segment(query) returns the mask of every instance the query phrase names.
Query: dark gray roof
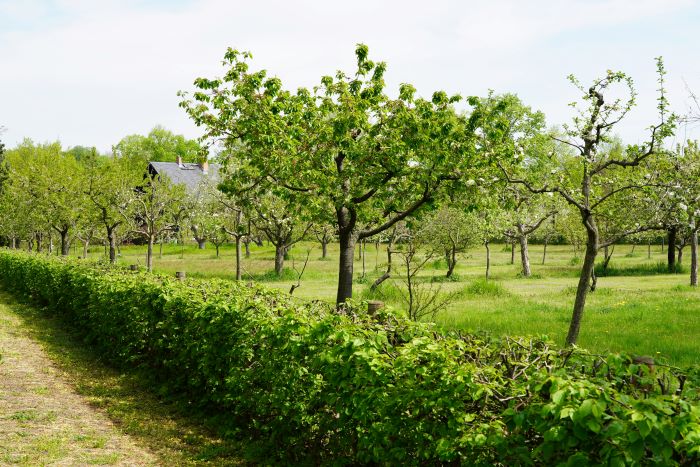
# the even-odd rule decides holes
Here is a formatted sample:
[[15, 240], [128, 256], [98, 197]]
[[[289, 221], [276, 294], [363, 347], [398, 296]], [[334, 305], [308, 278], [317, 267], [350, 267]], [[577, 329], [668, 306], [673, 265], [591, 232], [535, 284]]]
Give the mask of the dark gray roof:
[[219, 173], [220, 165], [210, 163], [206, 175], [198, 164], [194, 163], [183, 163], [181, 166], [174, 162], [149, 162], [149, 170], [153, 175], [157, 174], [166, 176], [175, 184], [184, 185], [187, 191], [191, 193], [196, 192], [199, 184], [207, 180], [215, 185], [219, 183]]

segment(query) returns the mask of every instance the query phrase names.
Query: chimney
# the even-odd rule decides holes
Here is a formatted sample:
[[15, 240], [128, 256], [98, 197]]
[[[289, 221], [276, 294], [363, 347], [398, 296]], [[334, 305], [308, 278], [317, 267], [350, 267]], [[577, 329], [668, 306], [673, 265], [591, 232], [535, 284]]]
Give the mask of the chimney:
[[205, 161], [199, 163], [199, 166], [204, 174], [208, 174], [208, 169], [209, 165], [207, 160], [203, 160]]
[[177, 155], [176, 162], [179, 168], [184, 168], [183, 162], [182, 161], [182, 157], [179, 155]]

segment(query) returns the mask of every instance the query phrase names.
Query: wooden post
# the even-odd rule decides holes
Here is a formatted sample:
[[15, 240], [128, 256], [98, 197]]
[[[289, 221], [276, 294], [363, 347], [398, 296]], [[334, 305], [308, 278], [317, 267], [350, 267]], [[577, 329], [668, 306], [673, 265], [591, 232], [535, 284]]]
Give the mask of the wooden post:
[[175, 274], [175, 276], [178, 280], [183, 281], [185, 280], [186, 276], [186, 272], [182, 271], [177, 271]]
[[384, 307], [384, 303], [381, 301], [368, 301], [367, 306], [368, 304], [367, 312], [371, 315], [375, 314], [378, 310]]

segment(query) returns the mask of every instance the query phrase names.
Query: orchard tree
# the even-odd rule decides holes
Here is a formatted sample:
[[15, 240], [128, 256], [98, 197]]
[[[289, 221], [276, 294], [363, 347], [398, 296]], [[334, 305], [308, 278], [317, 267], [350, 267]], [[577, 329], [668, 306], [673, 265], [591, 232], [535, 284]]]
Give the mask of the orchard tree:
[[147, 270], [151, 273], [153, 264], [153, 246], [156, 240], [160, 238], [166, 233], [175, 232], [179, 229], [178, 221], [182, 216], [185, 203], [185, 191], [182, 185], [173, 185], [167, 177], [159, 176], [147, 180], [138, 188], [124, 187], [120, 194], [122, 201], [118, 204], [121, 208], [121, 214], [126, 224], [130, 226], [131, 232], [146, 239], [147, 243], [147, 253], [146, 262]]
[[475, 233], [474, 226], [470, 224], [473, 220], [468, 214], [464, 208], [444, 205], [423, 220], [417, 236], [422, 239], [422, 243], [437, 251], [443, 252], [447, 265], [446, 277], [452, 277], [458, 259], [458, 255], [463, 253], [470, 247], [479, 243], [479, 238]]
[[10, 153], [14, 180], [14, 188], [33, 200], [34, 208], [45, 219], [45, 223], [61, 236], [61, 254], [65, 256], [69, 254], [72, 230], [84, 212], [87, 202], [84, 195], [85, 175], [84, 167], [77, 162], [74, 157], [63, 152], [59, 142], [36, 145], [30, 140], [25, 140]]
[[506, 204], [509, 208], [504, 213], [508, 227], [506, 231], [506, 236], [512, 238], [519, 243], [521, 260], [521, 274], [525, 277], [531, 277], [531, 270], [529, 252], [529, 237], [534, 233], [557, 213], [558, 208], [555, 204], [553, 199], [546, 196], [532, 194], [521, 186], [511, 185], [505, 188], [503, 195], [507, 199]]
[[85, 165], [87, 172], [87, 185], [85, 191], [97, 214], [98, 222], [104, 229], [109, 250], [108, 255], [110, 263], [114, 264], [116, 260], [117, 243], [118, 237], [117, 230], [125, 221], [122, 214], [127, 208], [124, 204], [130, 199], [123, 196], [139, 184], [142, 179], [145, 170], [142, 166], [141, 171], [136, 167], [130, 166], [127, 161], [113, 158], [104, 159], [97, 157], [94, 151], [86, 160]]
[[700, 226], [700, 149], [696, 141], [688, 141], [685, 145], [677, 147], [672, 159], [672, 170], [665, 171], [669, 178], [668, 194], [673, 194], [670, 198], [677, 208], [673, 213], [674, 219], [680, 227], [678, 230], [682, 241], [677, 243], [678, 253], [678, 263], [681, 262], [682, 247], [686, 244], [685, 237], [691, 249], [690, 280], [690, 286], [698, 287], [698, 230]]
[[197, 89], [191, 96], [184, 93], [181, 105], [197, 125], [205, 127], [205, 140], [242, 148], [234, 159], [224, 163], [231, 168], [226, 184], [256, 186], [269, 184], [286, 189], [287, 194], [303, 194], [306, 208], [321, 211], [318, 216], [333, 215], [340, 245], [339, 274], [336, 302], [339, 306], [352, 296], [354, 250], [357, 242], [377, 235], [424, 208], [438, 198], [447, 183], [453, 191], [459, 189], [458, 182], [469, 169], [482, 163], [472, 139], [473, 121], [455, 110], [454, 105], [461, 98], [437, 91], [429, 100], [415, 97], [415, 89], [409, 84], [401, 85], [397, 98], [389, 98], [385, 92], [384, 76], [386, 64], [368, 59], [368, 47], [359, 44], [356, 50], [357, 70], [350, 75], [340, 71], [333, 76], [325, 76], [314, 90], [301, 88], [295, 93], [285, 90], [279, 78], [270, 78], [265, 71], [249, 71], [250, 54], [228, 49], [223, 62], [229, 68], [222, 79], [199, 78], [194, 82]]
[[327, 248], [328, 244], [332, 242], [335, 238], [335, 230], [334, 226], [327, 223], [316, 223], [312, 228], [312, 232], [314, 236], [321, 245], [322, 250], [322, 254], [321, 258], [326, 260], [327, 256]]
[[274, 270], [276, 275], [280, 276], [283, 271], [285, 258], [293, 245], [303, 240], [314, 224], [299, 217], [298, 211], [301, 201], [295, 198], [286, 198], [275, 196], [271, 191], [259, 196], [253, 204], [256, 216], [252, 219], [257, 229], [264, 233], [267, 238], [275, 247], [275, 255]]
[[[675, 117], [666, 118], [667, 105], [663, 85], [664, 70], [661, 60], [657, 59], [660, 87], [658, 106], [660, 113], [660, 122], [651, 127], [649, 140], [644, 144], [627, 146], [622, 152], [605, 150], [607, 144], [611, 142], [612, 132], [616, 125], [628, 114], [635, 104], [636, 95], [631, 78], [620, 72], [608, 71], [605, 77], [596, 80], [587, 89], [571, 76], [570, 81], [582, 92], [583, 108], [574, 103], [577, 113], [571, 126], [566, 126], [564, 136], [554, 136], [557, 140], [569, 147], [571, 151], [552, 154], [526, 154], [522, 163], [511, 166], [501, 165], [504, 174], [509, 182], [522, 185], [534, 193], [553, 192], [560, 196], [579, 213], [580, 220], [586, 232], [586, 248], [574, 304], [571, 322], [566, 340], [566, 345], [573, 345], [577, 342], [587, 296], [590, 289], [596, 258], [600, 248], [611, 245], [625, 236], [658, 227], [658, 220], [651, 218], [644, 219], [627, 216], [628, 225], [612, 237], [601, 238], [599, 227], [600, 216], [616, 198], [637, 196], [638, 205], [643, 203], [645, 197], [639, 195], [659, 181], [653, 175], [645, 179], [644, 174], [654, 174], [653, 168], [657, 160], [666, 157], [661, 143], [674, 132]], [[553, 166], [549, 178], [536, 180], [528, 176], [527, 164], [540, 158], [548, 161]], [[513, 151], [513, 143], [504, 138], [498, 150]], [[620, 85], [626, 96], [608, 99], [609, 94], [614, 95]]]

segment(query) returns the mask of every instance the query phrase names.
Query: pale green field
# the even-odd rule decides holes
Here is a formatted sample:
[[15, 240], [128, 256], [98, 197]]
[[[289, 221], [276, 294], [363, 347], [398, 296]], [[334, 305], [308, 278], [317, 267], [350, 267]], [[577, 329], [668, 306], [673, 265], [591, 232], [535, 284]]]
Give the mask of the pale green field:
[[[436, 316], [435, 320], [440, 326], [512, 336], [545, 335], [559, 344], [563, 341], [568, 327], [577, 280], [578, 265], [571, 263], [575, 255], [571, 246], [548, 246], [546, 265], [542, 265], [542, 245], [531, 245], [532, 278], [520, 278], [519, 251], [514, 265], [510, 265], [510, 250], [502, 245], [492, 245], [492, 277], [495, 289], [481, 287], [485, 269], [485, 252], [483, 248], [474, 249], [460, 258], [456, 271], [459, 281], [441, 283], [442, 291], [460, 293], [445, 311]], [[700, 291], [688, 287], [688, 274], [682, 274], [632, 275], [599, 278], [597, 290], [589, 296], [578, 344], [595, 352], [618, 351], [654, 356], [675, 365], [700, 364]], [[217, 260], [213, 246], [200, 251], [193, 245], [186, 246], [166, 245], [161, 259], [156, 246], [154, 269], [163, 272], [187, 271], [188, 276], [233, 278], [235, 267], [235, 253], [232, 246], [223, 247]], [[329, 245], [329, 260], [320, 260], [320, 245], [309, 242], [295, 246], [285, 267], [301, 269], [307, 249], [311, 249], [310, 260], [295, 297], [334, 301], [337, 281], [337, 245]], [[283, 280], [271, 280], [274, 250], [267, 246], [261, 248], [253, 245], [251, 257], [243, 260], [244, 280], [263, 280], [271, 286], [288, 291], [296, 274], [286, 270]], [[659, 245], [652, 246], [651, 260], [647, 258], [647, 247], [639, 245], [631, 255], [631, 245], [618, 245], [611, 262], [611, 267], [624, 268], [655, 265], [666, 260]], [[365, 263], [366, 279], [362, 279], [362, 261], [356, 261], [354, 297], [362, 298], [374, 278], [383, 272], [386, 254], [382, 245], [378, 251], [368, 243]], [[121, 264], [145, 263], [145, 245], [122, 248]], [[400, 310], [403, 304], [391, 284], [380, 298]], [[443, 276], [446, 270], [439, 264], [431, 265], [423, 271], [422, 276]], [[93, 259], [104, 254], [103, 249], [92, 247], [90, 255]], [[689, 261], [689, 250], [684, 261]]]

